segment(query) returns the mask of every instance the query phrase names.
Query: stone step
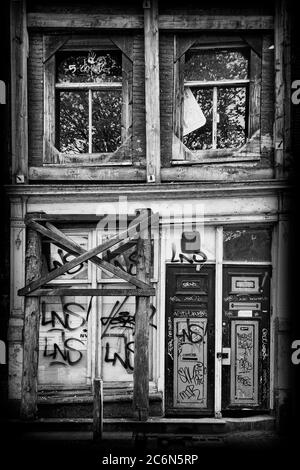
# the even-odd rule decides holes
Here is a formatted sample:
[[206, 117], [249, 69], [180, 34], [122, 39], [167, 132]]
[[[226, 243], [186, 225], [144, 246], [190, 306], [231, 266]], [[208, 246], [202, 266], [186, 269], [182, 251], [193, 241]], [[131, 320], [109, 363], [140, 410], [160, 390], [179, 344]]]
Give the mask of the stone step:
[[[146, 422], [139, 422], [133, 419], [119, 418], [104, 419], [103, 427], [105, 433], [114, 433], [117, 435], [121, 433], [167, 435], [214, 435], [231, 432], [256, 431], [272, 431], [275, 426], [275, 422], [274, 418], [268, 415], [233, 418], [224, 418], [220, 419], [214, 418], [164, 418], [152, 417]], [[21, 434], [26, 433], [61, 433], [73, 432], [84, 433], [92, 433], [92, 419], [88, 418], [61, 419], [57, 418], [42, 418], [31, 422], [12, 420], [9, 423], [9, 428], [18, 430]]]

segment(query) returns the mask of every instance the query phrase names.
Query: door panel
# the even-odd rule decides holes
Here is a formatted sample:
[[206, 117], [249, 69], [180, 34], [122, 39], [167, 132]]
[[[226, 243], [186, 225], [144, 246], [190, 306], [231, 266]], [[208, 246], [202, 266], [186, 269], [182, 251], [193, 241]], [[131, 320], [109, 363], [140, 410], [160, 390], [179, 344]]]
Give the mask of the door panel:
[[212, 266], [203, 266], [198, 273], [195, 265], [186, 266], [168, 265], [166, 274], [167, 278], [166, 309], [166, 414], [173, 414], [212, 414], [214, 398], [214, 270]]
[[267, 266], [225, 266], [223, 273], [223, 347], [231, 351], [230, 360], [223, 365], [222, 372], [222, 409], [267, 409], [269, 405], [269, 389], [270, 341], [270, 286], [271, 268]]
[[258, 321], [232, 320], [231, 325], [231, 346], [232, 352], [231, 356], [232, 360], [231, 369], [230, 392], [230, 403], [238, 405], [250, 404], [258, 405], [258, 335], [259, 325]]
[[179, 407], [196, 407], [207, 408], [207, 369], [208, 365], [207, 360], [207, 318], [200, 318], [186, 319], [174, 318], [174, 349], [175, 353], [174, 358], [174, 406]]

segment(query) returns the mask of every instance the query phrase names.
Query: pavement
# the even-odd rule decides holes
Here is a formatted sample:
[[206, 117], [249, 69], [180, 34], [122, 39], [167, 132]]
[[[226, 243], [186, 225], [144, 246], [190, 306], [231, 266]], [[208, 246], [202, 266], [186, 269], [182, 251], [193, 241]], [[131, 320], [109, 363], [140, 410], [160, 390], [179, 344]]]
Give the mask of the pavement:
[[[104, 433], [102, 441], [93, 442], [91, 432], [53, 432], [27, 433], [23, 435], [7, 436], [5, 448], [9, 453], [10, 467], [23, 465], [28, 460], [31, 469], [44, 467], [49, 464], [52, 469], [67, 468], [86, 468], [86, 464], [93, 468], [108, 464], [123, 468], [141, 467], [145, 465], [149, 470], [149, 465], [165, 465], [171, 463], [177, 465], [191, 466], [206, 461], [210, 463], [209, 467], [221, 464], [222, 470], [228, 465], [232, 469], [238, 468], [255, 470], [256, 464], [265, 462], [269, 465], [271, 459], [281, 463], [297, 456], [297, 444], [290, 438], [280, 436], [273, 431], [246, 431], [219, 434], [177, 435], [166, 435], [122, 433]], [[134, 465], [132, 460], [124, 461], [125, 457], [135, 459]], [[190, 456], [194, 456], [195, 462], [191, 463]], [[118, 460], [122, 457], [123, 461]]]

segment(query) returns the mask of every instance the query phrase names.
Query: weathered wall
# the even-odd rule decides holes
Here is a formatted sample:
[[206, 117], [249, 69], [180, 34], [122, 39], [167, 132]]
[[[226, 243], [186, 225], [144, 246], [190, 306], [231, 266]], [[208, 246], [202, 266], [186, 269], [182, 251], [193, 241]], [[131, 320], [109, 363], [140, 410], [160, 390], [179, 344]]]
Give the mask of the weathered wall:
[[34, 34], [30, 36], [30, 41], [28, 67], [28, 116], [29, 138], [29, 161], [31, 165], [38, 165], [42, 163], [43, 147], [43, 96], [44, 98], [43, 89], [43, 38], [42, 34]]
[[173, 121], [173, 91], [174, 51], [174, 34], [161, 33], [159, 40], [160, 48], [159, 52], [160, 56], [160, 106], [161, 128], [161, 163], [163, 167], [170, 166], [170, 162], [172, 157], [172, 143]]

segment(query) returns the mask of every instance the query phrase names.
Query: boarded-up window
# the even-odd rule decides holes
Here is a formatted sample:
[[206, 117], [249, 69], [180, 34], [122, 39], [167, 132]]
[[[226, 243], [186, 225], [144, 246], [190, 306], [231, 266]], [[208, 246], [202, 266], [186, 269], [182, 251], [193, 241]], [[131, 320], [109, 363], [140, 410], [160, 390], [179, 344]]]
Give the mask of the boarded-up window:
[[[40, 387], [63, 388], [89, 386], [96, 373], [100, 373], [106, 387], [131, 387], [133, 382], [135, 325], [136, 300], [135, 296], [117, 295], [98, 296], [76, 295], [72, 294], [67, 296], [41, 296], [40, 305], [39, 353], [39, 362], [38, 379]], [[126, 289], [127, 282], [108, 271], [100, 269], [92, 262], [85, 262], [71, 269], [51, 282], [53, 288], [68, 287], [76, 289], [97, 287], [101, 289]], [[136, 276], [137, 250], [136, 241], [129, 241], [123, 250], [123, 246], [109, 250], [102, 257], [114, 266], [131, 275]], [[80, 227], [63, 229], [64, 233], [83, 249], [87, 250], [97, 243], [101, 243], [115, 235], [115, 230], [110, 230]], [[44, 270], [50, 272], [72, 260], [74, 256], [45, 238], [43, 242]], [[154, 378], [154, 365], [153, 354], [155, 350], [153, 345], [157, 339], [157, 314], [155, 304], [155, 298], [151, 298], [149, 350], [150, 380]], [[152, 263], [151, 279], [157, 276], [156, 255]], [[157, 241], [153, 239], [153, 251], [157, 249]]]

